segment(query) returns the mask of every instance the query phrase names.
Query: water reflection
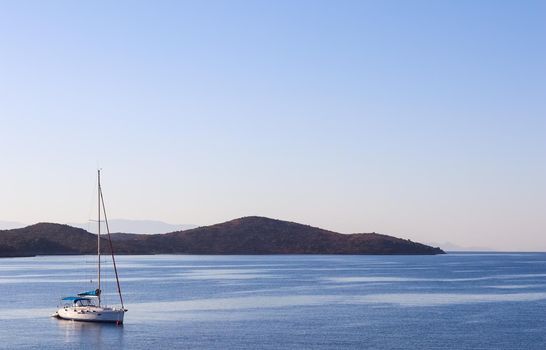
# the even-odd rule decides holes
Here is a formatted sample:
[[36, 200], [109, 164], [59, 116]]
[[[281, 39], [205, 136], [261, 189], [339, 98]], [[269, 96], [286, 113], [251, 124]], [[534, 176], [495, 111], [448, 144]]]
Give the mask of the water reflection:
[[96, 323], [61, 320], [52, 318], [50, 322], [55, 323], [57, 328], [59, 337], [59, 341], [71, 346], [71, 347], [86, 348], [103, 349], [122, 348], [124, 344], [124, 329], [123, 325], [119, 325], [107, 323]]
[[[110, 324], [83, 323], [53, 319], [48, 316], [57, 309], [58, 298], [81, 290], [95, 274], [78, 270], [85, 257], [39, 257], [32, 259], [5, 259], [0, 267], [0, 349], [141, 349], [185, 347], [199, 349], [284, 349], [301, 348], [303, 343], [313, 349], [360, 348], [397, 349], [546, 349], [546, 329], [541, 321], [546, 304], [546, 264], [546, 254], [512, 257], [508, 255], [458, 255], [429, 257], [379, 256], [226, 256], [203, 257], [185, 256], [119, 257], [125, 301], [129, 310], [123, 327]], [[114, 286], [111, 281], [103, 296], [117, 303]]]

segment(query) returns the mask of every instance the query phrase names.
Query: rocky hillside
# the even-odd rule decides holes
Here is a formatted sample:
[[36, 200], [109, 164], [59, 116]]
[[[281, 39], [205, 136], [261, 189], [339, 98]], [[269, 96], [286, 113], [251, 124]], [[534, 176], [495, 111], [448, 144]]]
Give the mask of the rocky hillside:
[[[246, 217], [214, 225], [164, 234], [149, 235], [118, 233], [112, 234], [114, 249], [117, 254], [409, 254], [440, 254], [445, 253], [439, 248], [435, 248], [422, 244], [390, 236], [372, 233], [342, 234], [296, 223], [260, 217]], [[96, 254], [96, 236], [84, 230], [65, 225], [49, 223], [40, 223], [24, 228], [0, 231], [0, 256], [6, 257], [13, 256], [76, 254]], [[103, 238], [100, 243], [105, 253], [109, 252], [109, 243]]]

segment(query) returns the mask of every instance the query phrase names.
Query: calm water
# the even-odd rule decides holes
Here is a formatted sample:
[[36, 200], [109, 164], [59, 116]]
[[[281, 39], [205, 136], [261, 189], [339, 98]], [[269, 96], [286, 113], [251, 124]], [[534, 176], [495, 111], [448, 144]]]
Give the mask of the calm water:
[[[224, 349], [334, 349], [338, 348], [367, 349], [546, 349], [546, 254], [524, 254], [453, 254], [440, 256], [120, 256], [119, 261], [126, 304], [128, 310], [125, 326], [91, 324], [56, 320], [48, 316], [55, 310], [60, 297], [91, 288], [90, 279], [94, 279], [93, 257], [48, 257], [0, 259], [0, 348], [68, 349], [73, 348], [131, 349], [172, 348]], [[113, 291], [113, 282], [109, 281], [106, 287]], [[115, 301], [114, 294], [106, 296]]]

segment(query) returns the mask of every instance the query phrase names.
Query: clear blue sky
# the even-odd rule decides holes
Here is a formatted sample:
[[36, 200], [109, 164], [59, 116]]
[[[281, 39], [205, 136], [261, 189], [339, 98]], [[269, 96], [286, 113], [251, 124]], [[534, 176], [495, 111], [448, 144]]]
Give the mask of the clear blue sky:
[[94, 178], [97, 165], [103, 168], [105, 193], [111, 217], [160, 220], [176, 223], [210, 224], [246, 215], [261, 215], [306, 223], [343, 232], [382, 232], [426, 242], [450, 242], [503, 249], [546, 250], [546, 1], [275, 1], [4, 1], [0, 3], [0, 147], [2, 151], [0, 220], [72, 222], [85, 221], [92, 215]]

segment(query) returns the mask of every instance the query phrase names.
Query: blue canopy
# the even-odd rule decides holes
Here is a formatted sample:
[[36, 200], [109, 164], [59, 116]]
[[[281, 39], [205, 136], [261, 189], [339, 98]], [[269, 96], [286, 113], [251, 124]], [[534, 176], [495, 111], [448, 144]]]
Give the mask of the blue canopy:
[[73, 296], [68, 296], [70, 297], [66, 297], [61, 300], [66, 301], [71, 301], [86, 300], [90, 300], [89, 298]]
[[98, 296], [100, 294], [100, 290], [98, 289], [94, 290], [93, 290], [80, 293], [76, 294], [79, 296]]

